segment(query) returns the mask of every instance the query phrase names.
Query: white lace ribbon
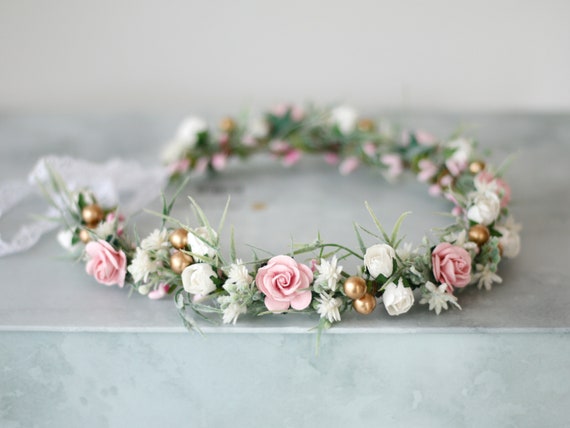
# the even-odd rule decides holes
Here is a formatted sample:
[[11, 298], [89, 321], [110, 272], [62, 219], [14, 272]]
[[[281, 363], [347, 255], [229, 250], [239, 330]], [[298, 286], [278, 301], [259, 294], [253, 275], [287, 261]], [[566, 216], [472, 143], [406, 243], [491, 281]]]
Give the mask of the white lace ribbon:
[[[147, 168], [134, 161], [126, 161], [119, 159], [113, 159], [101, 164], [94, 163], [69, 157], [47, 156], [39, 160], [28, 176], [28, 182], [20, 181], [10, 181], [0, 185], [0, 218], [10, 210], [16, 208], [19, 203], [30, 195], [40, 196], [39, 186], [48, 184], [50, 179], [49, 170], [54, 171], [61, 177], [70, 191], [88, 190], [92, 192], [100, 203], [104, 206], [115, 206], [120, 204], [120, 212], [128, 216], [145, 207], [154, 199], [159, 196], [167, 181], [168, 173], [165, 168]], [[4, 241], [0, 234], [0, 257], [27, 250], [37, 243], [43, 234], [57, 227], [56, 223], [45, 220], [38, 220], [31, 223], [22, 225], [15, 233], [9, 241]], [[53, 216], [54, 211], [48, 210], [45, 216]]]

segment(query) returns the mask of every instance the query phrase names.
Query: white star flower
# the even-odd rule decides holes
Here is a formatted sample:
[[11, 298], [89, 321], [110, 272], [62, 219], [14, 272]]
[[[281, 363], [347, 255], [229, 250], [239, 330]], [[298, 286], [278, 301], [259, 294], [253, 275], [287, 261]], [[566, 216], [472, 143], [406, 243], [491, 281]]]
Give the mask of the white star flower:
[[448, 310], [448, 302], [461, 309], [460, 305], [457, 302], [457, 297], [448, 291], [448, 284], [443, 283], [438, 286], [429, 281], [425, 284], [425, 288], [423, 291], [423, 295], [420, 304], [429, 304], [429, 310], [434, 310], [438, 316], [443, 309]]
[[318, 302], [316, 307], [317, 311], [322, 318], [326, 318], [331, 323], [335, 322], [339, 322], [341, 319], [339, 310], [342, 304], [342, 300], [339, 298], [334, 298], [330, 296], [323, 292], [316, 300]]
[[325, 259], [321, 259], [320, 264], [315, 267], [319, 273], [318, 277], [315, 281], [315, 285], [323, 289], [333, 291], [333, 292], [337, 290], [339, 280], [341, 279], [341, 274], [343, 267], [338, 265], [338, 261], [336, 255], [334, 255], [329, 262]]
[[502, 278], [490, 269], [490, 265], [476, 264], [476, 270], [477, 272], [473, 275], [472, 282], [473, 283], [477, 282], [478, 289], [482, 289], [484, 286], [487, 291], [491, 290], [493, 283], [502, 283]]

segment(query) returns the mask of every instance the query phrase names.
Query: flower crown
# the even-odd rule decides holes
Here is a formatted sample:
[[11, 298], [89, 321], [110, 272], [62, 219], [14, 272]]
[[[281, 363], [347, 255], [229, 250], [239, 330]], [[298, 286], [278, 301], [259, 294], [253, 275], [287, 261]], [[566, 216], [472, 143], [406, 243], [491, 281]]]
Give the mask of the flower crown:
[[[291, 252], [246, 262], [237, 257], [232, 233], [228, 261], [223, 253], [219, 235], [197, 203], [191, 199], [199, 225], [187, 225], [169, 216], [174, 202], [163, 204], [162, 226], [135, 244], [124, 229], [125, 218], [113, 207], [103, 206], [89, 189], [70, 192], [54, 170], [49, 185], [44, 188], [49, 199], [56, 202], [66, 226], [58, 235], [59, 241], [72, 252], [78, 252], [86, 263], [86, 271], [102, 284], [123, 287], [126, 282], [140, 293], [154, 300], [173, 293], [176, 305], [189, 327], [195, 326], [193, 313], [211, 319], [210, 313], [219, 314], [224, 323], [235, 323], [242, 314], [261, 315], [272, 313], [297, 312], [317, 313], [320, 317], [319, 328], [327, 328], [340, 321], [345, 312], [353, 310], [361, 314], [371, 314], [380, 300], [389, 315], [405, 314], [415, 303], [414, 289], [419, 289], [419, 304], [425, 304], [438, 315], [452, 306], [461, 309], [454, 291], [472, 284], [490, 290], [493, 283], [503, 282], [496, 272], [502, 257], [514, 258], [520, 250], [519, 226], [509, 214], [510, 188], [502, 178], [502, 171], [493, 169], [477, 154], [475, 141], [458, 135], [443, 141], [423, 131], [399, 131], [385, 123], [358, 117], [354, 110], [340, 106], [331, 110], [307, 109], [286, 105], [275, 108], [258, 119], [239, 121], [229, 118], [222, 119], [218, 130], [209, 129], [204, 121], [194, 117], [186, 119], [164, 151], [163, 158], [172, 181], [196, 172], [224, 170], [230, 157], [246, 158], [257, 153], [268, 152], [287, 166], [293, 165], [306, 153], [323, 155], [326, 162], [336, 166], [346, 175], [362, 165], [373, 167], [391, 181], [408, 169], [429, 187], [429, 193], [452, 201], [454, 223], [424, 239], [417, 249], [403, 243], [398, 232], [405, 214], [400, 217], [391, 233], [386, 232], [374, 212], [366, 205], [378, 232], [373, 232], [355, 224], [357, 248], [353, 249], [318, 239]], [[342, 262], [353, 257], [359, 265], [355, 272], [345, 272]], [[374, 236], [376, 243], [366, 247], [362, 234]]]

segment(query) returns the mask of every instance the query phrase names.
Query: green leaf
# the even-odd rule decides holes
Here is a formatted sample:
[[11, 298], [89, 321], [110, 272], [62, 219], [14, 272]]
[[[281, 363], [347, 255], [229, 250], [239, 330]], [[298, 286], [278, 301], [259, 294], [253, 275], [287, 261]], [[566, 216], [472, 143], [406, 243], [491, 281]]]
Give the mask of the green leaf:
[[383, 237], [384, 241], [388, 243], [390, 239], [386, 232], [370, 206], [366, 200], [365, 205], [376, 226], [381, 233]]
[[235, 243], [234, 228], [232, 225], [231, 229], [230, 240], [230, 258], [232, 263], [235, 263], [236, 261], [236, 250]]
[[390, 240], [390, 244], [395, 250], [398, 246], [395, 244], [399, 231], [404, 220], [407, 216], [411, 214], [410, 210], [407, 212], [403, 212], [397, 220], [392, 231], [391, 237]]
[[220, 236], [221, 232], [222, 232], [223, 228], [226, 218], [229, 207], [231, 196], [228, 196], [226, 204], [219, 223], [217, 231], [218, 236]]
[[366, 250], [366, 246], [365, 245], [362, 237], [358, 229], [359, 227], [357, 223], [355, 221], [353, 224], [354, 230], [356, 234], [358, 243], [362, 254], [365, 254]]

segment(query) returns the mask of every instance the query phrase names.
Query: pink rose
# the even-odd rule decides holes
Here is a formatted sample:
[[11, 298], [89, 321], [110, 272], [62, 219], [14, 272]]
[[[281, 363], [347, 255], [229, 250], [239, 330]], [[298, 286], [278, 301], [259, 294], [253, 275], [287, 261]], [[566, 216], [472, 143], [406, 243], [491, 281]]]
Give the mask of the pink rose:
[[451, 286], [458, 287], [463, 287], [470, 283], [471, 278], [470, 274], [471, 270], [471, 258], [469, 254], [464, 248], [447, 243], [441, 243], [435, 247], [432, 253], [432, 266], [434, 275], [437, 281], [441, 283], [445, 283]]
[[309, 287], [313, 279], [313, 274], [309, 267], [296, 262], [292, 257], [281, 255], [270, 259], [267, 265], [259, 269], [256, 276], [255, 282], [259, 290], [266, 295], [265, 300], [266, 307], [271, 311], [286, 311], [290, 306], [297, 310], [305, 309], [310, 304], [312, 297]]
[[477, 175], [475, 179], [481, 183], [486, 184], [494, 182], [496, 186], [497, 194], [501, 201], [501, 207], [503, 208], [507, 207], [510, 201], [511, 197], [511, 189], [509, 185], [505, 181], [500, 178], [496, 178], [489, 171], [483, 170]]
[[88, 260], [86, 266], [86, 272], [91, 275], [100, 283], [106, 285], [112, 285], [116, 284], [120, 287], [123, 287], [126, 274], [126, 255], [121, 251], [117, 251], [107, 242], [103, 240], [89, 242], [86, 246], [85, 250], [88, 256]]

